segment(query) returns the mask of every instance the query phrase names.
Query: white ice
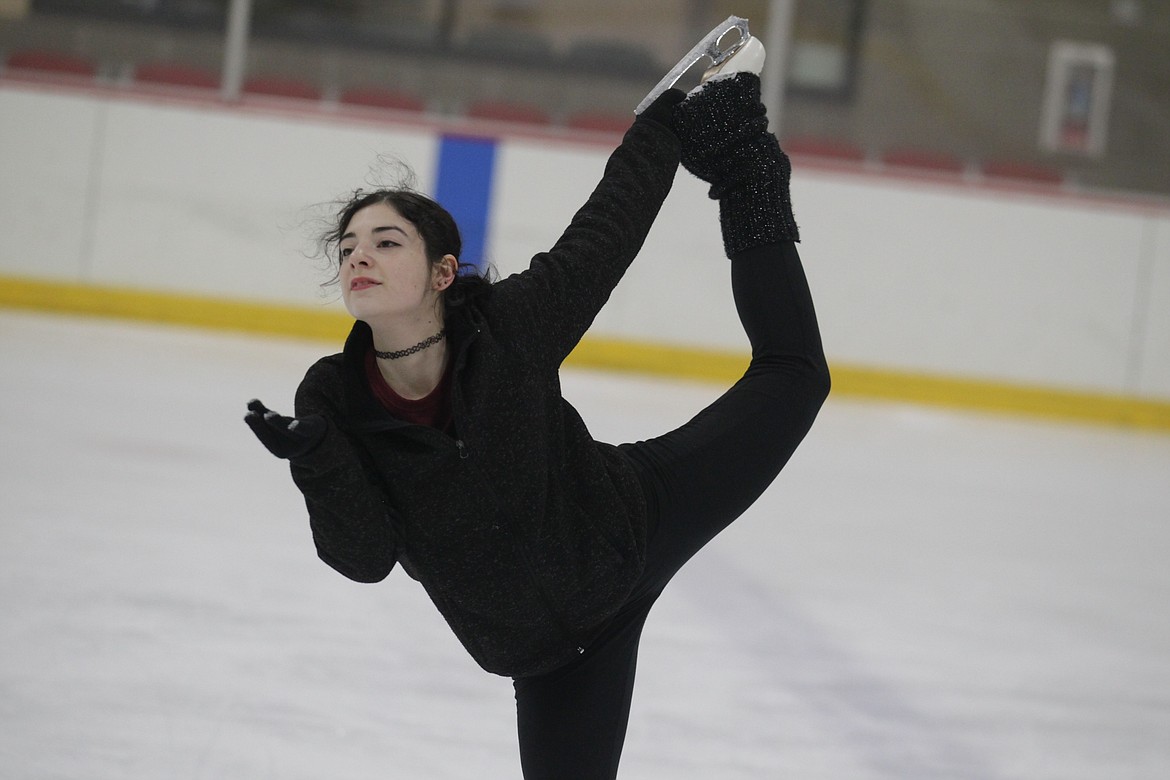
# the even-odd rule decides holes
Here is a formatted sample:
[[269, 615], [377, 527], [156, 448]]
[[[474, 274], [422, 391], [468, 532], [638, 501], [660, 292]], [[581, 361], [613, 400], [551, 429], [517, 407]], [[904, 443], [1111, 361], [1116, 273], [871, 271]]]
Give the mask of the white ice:
[[[623, 779], [1092, 780], [1170, 778], [1170, 436], [830, 398], [811, 434], [780, 478], [754, 508], [686, 567], [657, 606], [645, 632]], [[306, 367], [332, 346], [117, 322], [0, 312], [0, 779], [519, 778], [511, 684], [475, 668], [416, 584], [397, 571], [379, 586], [350, 583], [316, 560], [302, 504], [283, 464], [265, 453], [241, 420], [251, 396], [285, 410]], [[718, 393], [719, 387], [567, 370], [564, 387], [601, 439], [643, 438], [681, 422]]]

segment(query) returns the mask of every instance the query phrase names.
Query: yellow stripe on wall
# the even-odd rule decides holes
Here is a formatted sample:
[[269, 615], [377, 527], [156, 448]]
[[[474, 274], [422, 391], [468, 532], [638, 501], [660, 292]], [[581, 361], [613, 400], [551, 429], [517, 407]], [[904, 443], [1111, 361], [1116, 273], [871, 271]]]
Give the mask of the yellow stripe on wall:
[[1170, 402], [1157, 401], [1135, 397], [1027, 386], [979, 380], [929, 376], [872, 369], [835, 366], [833, 372], [833, 391], [851, 395], [921, 404], [1026, 415], [1057, 420], [1066, 420], [1170, 431]]
[[[287, 306], [0, 276], [0, 306], [73, 314], [94, 315], [326, 341], [339, 347], [353, 322], [344, 313]], [[949, 378], [835, 364], [832, 368], [834, 394], [947, 407], [1170, 431], [1170, 402], [958, 378]], [[613, 339], [586, 337], [568, 359], [575, 366], [650, 374], [675, 378], [731, 383], [741, 376], [749, 358], [746, 354]]]
[[228, 330], [328, 340], [339, 344], [348, 333], [353, 321], [347, 314], [330, 311], [187, 295], [0, 276], [0, 306], [64, 313], [102, 316]]
[[[832, 394], [963, 409], [1027, 415], [1037, 417], [1170, 431], [1170, 403], [1145, 399], [967, 379], [939, 377], [871, 368], [832, 364]], [[741, 376], [748, 363], [748, 356], [716, 351], [593, 338], [586, 338], [569, 358], [574, 364], [608, 369], [634, 371], [688, 379], [713, 380], [729, 384]]]

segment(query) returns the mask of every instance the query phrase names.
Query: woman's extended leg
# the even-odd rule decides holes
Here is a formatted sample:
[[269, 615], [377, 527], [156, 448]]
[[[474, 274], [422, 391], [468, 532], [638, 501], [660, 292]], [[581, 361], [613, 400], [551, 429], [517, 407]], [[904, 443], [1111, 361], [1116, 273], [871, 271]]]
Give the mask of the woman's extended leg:
[[642, 587], [660, 589], [693, 554], [748, 508], [775, 479], [811, 426], [828, 390], [828, 375], [809, 291], [794, 244], [790, 241], [753, 248], [731, 258], [733, 287], [738, 310], [753, 347], [753, 358], [743, 377], [728, 391], [681, 428], [648, 441], [622, 446], [637, 465], [657, 531], [647, 551], [647, 568]]
[[789, 196], [790, 163], [772, 134], [767, 131], [766, 110], [760, 100], [760, 79], [750, 72], [708, 83], [680, 104], [674, 120], [682, 145], [682, 162], [688, 170], [711, 185], [710, 196], [718, 201], [725, 250], [730, 259], [733, 294], [738, 313], [752, 347], [752, 360], [744, 376], [726, 393], [682, 428], [655, 439], [624, 447], [637, 465], [659, 527], [659, 543], [648, 551], [647, 585], [659, 588], [696, 551], [753, 503], [781, 470], [810, 427], [829, 389], [829, 377], [811, 296], [796, 248], [798, 233]]

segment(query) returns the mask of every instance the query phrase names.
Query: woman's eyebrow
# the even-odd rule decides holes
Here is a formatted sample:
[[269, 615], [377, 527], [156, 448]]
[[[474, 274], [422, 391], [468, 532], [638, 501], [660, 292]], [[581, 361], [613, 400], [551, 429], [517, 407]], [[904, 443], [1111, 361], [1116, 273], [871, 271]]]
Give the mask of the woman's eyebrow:
[[[405, 237], [409, 237], [404, 229], [395, 225], [388, 226], [382, 226], [374, 228], [371, 232], [374, 234], [390, 231], [396, 231], [400, 233]], [[347, 232], [341, 236], [341, 241], [357, 237], [355, 232]]]

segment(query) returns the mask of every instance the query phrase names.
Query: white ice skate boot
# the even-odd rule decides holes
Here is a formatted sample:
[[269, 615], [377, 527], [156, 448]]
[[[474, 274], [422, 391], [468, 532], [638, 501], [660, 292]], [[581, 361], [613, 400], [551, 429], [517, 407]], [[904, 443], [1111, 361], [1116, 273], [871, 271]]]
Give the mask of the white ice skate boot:
[[765, 58], [765, 50], [763, 44], [756, 37], [748, 36], [737, 44], [734, 52], [720, 64], [709, 69], [704, 73], [701, 83], [705, 83], [712, 80], [728, 77], [741, 72], [750, 72], [757, 75], [761, 74]]
[[[665, 91], [673, 87], [682, 75], [705, 58], [711, 60], [711, 66], [704, 74], [702, 82], [740, 72], [750, 71], [758, 75], [762, 69], [764, 58], [764, 46], [749, 34], [748, 19], [732, 16], [711, 31], [677, 63], [643, 100], [634, 111], [639, 114]], [[723, 37], [733, 30], [738, 30], [739, 38], [725, 47], [721, 44]]]

